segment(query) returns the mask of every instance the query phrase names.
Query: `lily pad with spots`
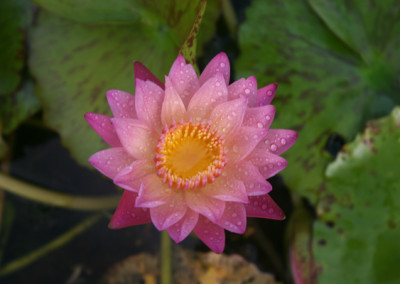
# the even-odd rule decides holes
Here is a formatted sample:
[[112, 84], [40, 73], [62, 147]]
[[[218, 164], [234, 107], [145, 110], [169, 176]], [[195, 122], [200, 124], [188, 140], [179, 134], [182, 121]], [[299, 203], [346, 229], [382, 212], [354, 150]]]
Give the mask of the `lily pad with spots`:
[[396, 107], [390, 115], [382, 119], [369, 122], [367, 127], [363, 134], [358, 135], [354, 141], [346, 145], [334, 161], [328, 167], [326, 171], [327, 182], [322, 192], [320, 201], [317, 208], [318, 218], [314, 225], [314, 255], [319, 267], [320, 273], [318, 280], [320, 284], [339, 283], [370, 283], [391, 284], [399, 283], [400, 273], [398, 266], [400, 262], [400, 181], [399, 177], [400, 161], [400, 107]]
[[235, 66], [239, 77], [255, 75], [259, 81], [260, 87], [271, 82], [278, 82], [280, 86], [273, 102], [277, 109], [277, 116], [274, 128], [291, 128], [299, 131], [299, 139], [292, 149], [286, 154], [289, 164], [288, 168], [282, 173], [286, 182], [292, 189], [307, 197], [315, 204], [324, 181], [324, 169], [333, 158], [324, 148], [332, 135], [338, 135], [347, 141], [351, 141], [367, 120], [388, 114], [395, 104], [400, 104], [400, 85], [399, 81], [400, 63], [400, 1], [343, 1], [315, 0], [287, 1], [273, 0], [269, 1], [255, 0], [247, 11], [246, 20], [240, 28], [239, 35], [241, 54]]

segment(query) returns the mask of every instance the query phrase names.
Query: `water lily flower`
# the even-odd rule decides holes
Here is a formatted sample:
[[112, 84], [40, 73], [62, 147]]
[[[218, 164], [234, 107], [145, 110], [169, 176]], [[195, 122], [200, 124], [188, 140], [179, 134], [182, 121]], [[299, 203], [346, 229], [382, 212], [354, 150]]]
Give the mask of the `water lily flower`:
[[181, 56], [177, 57], [163, 83], [139, 62], [134, 63], [135, 83], [135, 96], [120, 90], [107, 91], [107, 98], [114, 117], [92, 113], [85, 114], [86, 120], [111, 148], [95, 153], [88, 161], [102, 173], [113, 180], [115, 184], [124, 189], [121, 200], [109, 224], [111, 228], [120, 228], [152, 222], [158, 230], [166, 230], [175, 242], [183, 241], [192, 231], [214, 252], [221, 253], [225, 245], [225, 230], [241, 234], [245, 232], [247, 217], [254, 217], [284, 220], [284, 213], [268, 194], [273, 189], [267, 179], [275, 175], [287, 166], [286, 160], [279, 156], [294, 144], [297, 138], [296, 131], [270, 128], [276, 109], [270, 103], [276, 92], [277, 84], [271, 84], [257, 90], [257, 80], [252, 76], [247, 79], [240, 79], [230, 84], [230, 63], [225, 53], [220, 53], [211, 60], [199, 77], [192, 66]]

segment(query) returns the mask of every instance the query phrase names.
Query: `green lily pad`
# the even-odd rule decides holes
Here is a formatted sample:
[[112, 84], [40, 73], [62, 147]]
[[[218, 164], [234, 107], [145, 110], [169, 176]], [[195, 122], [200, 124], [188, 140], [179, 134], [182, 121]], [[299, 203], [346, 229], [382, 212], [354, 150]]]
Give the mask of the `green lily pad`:
[[398, 266], [400, 262], [400, 181], [399, 177], [400, 161], [400, 106], [393, 110], [391, 115], [382, 119], [369, 122], [365, 132], [357, 136], [353, 143], [347, 144], [334, 161], [327, 168], [326, 173], [327, 181], [317, 208], [318, 218], [314, 225], [314, 257], [321, 270], [318, 280], [320, 284], [339, 283], [371, 283], [390, 284], [399, 283], [400, 273]]
[[[181, 10], [177, 15], [174, 11], [167, 15], [174, 17], [152, 22], [152, 18], [148, 18], [146, 24], [141, 21], [119, 24], [104, 22], [100, 16], [92, 16], [94, 20], [89, 23], [75, 21], [42, 11], [39, 16], [37, 25], [32, 34], [32, 51], [30, 63], [31, 70], [37, 81], [37, 94], [42, 101], [46, 123], [60, 133], [64, 144], [71, 152], [72, 156], [86, 166], [88, 157], [97, 151], [106, 147], [104, 143], [87, 124], [83, 117], [84, 113], [91, 112], [110, 114], [109, 108], [106, 101], [105, 92], [110, 89], [119, 89], [129, 92], [134, 93], [133, 61], [140, 61], [150, 69], [157, 77], [162, 78], [168, 71], [184, 38], [180, 37], [174, 25], [186, 25], [186, 29], [189, 30], [195, 18], [195, 13], [191, 19]], [[193, 1], [179, 1], [179, 8], [184, 4], [191, 9]], [[167, 23], [172, 22], [171, 26], [160, 24], [163, 20]], [[42, 4], [48, 1], [40, 0]], [[110, 13], [116, 12], [112, 8]]]
[[38, 99], [34, 94], [33, 90], [35, 85], [30, 81], [26, 81], [22, 87], [16, 92], [14, 94], [3, 97], [0, 97], [0, 124], [3, 126], [1, 131], [5, 134], [7, 134], [14, 130], [18, 125], [28, 117], [32, 115], [40, 109], [40, 103]]
[[309, 198], [315, 204], [323, 183], [325, 166], [333, 159], [324, 149], [331, 134], [338, 133], [350, 142], [368, 119], [388, 114], [395, 104], [400, 104], [400, 85], [398, 79], [400, 68], [400, 5], [400, 1], [370, 1], [368, 5], [363, 1], [305, 1], [271, 1], [255, 0], [247, 11], [245, 23], [240, 27], [239, 36], [241, 55], [235, 65], [239, 77], [255, 75], [261, 86], [271, 82], [278, 82], [280, 86], [273, 104], [277, 107], [277, 115], [273, 127], [299, 130], [299, 138], [294, 147], [286, 154], [290, 166], [282, 172], [286, 182], [292, 189]]
[[30, 6], [28, 0], [2, 0], [0, 3], [0, 43], [0, 97], [3, 97], [15, 91], [20, 83], [21, 78], [20, 73], [24, 63], [24, 48], [25, 28], [31, 17], [29, 11]]

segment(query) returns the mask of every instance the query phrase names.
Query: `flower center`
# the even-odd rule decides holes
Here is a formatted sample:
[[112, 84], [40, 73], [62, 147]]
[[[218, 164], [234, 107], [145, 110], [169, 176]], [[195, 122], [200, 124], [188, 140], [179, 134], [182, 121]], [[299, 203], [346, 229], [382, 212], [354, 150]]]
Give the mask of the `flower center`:
[[224, 139], [217, 134], [216, 130], [212, 131], [210, 123], [196, 123], [188, 122], [184, 123], [172, 124], [164, 129], [156, 147], [156, 156], [155, 158], [157, 173], [160, 178], [172, 188], [191, 189], [204, 186], [208, 183], [212, 183], [221, 173], [227, 162], [226, 155], [224, 148]]

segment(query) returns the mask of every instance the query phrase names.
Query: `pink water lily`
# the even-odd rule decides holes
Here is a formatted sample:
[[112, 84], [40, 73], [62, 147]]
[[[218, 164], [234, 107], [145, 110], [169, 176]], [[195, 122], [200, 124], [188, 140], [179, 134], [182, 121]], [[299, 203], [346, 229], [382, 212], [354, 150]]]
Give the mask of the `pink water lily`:
[[273, 189], [267, 179], [275, 175], [287, 166], [287, 161], [279, 156], [294, 144], [298, 134], [293, 130], [270, 129], [276, 109], [270, 103], [276, 92], [277, 84], [270, 84], [258, 90], [256, 78], [240, 79], [230, 84], [230, 63], [225, 53], [220, 53], [211, 60], [198, 78], [193, 66], [186, 63], [182, 56], [178, 56], [172, 66], [164, 84], [140, 63], [135, 63], [135, 96], [120, 90], [111, 90], [106, 93], [114, 118], [89, 112], [85, 116], [86, 120], [112, 148], [95, 153], [89, 160], [91, 164], [124, 190], [120, 203], [110, 222], [110, 228], [120, 228], [152, 222], [158, 230], [166, 230], [175, 242], [183, 241], [192, 231], [213, 251], [221, 254], [225, 245], [225, 230], [240, 234], [245, 232], [247, 217], [254, 217], [284, 220], [284, 213], [268, 194]]

